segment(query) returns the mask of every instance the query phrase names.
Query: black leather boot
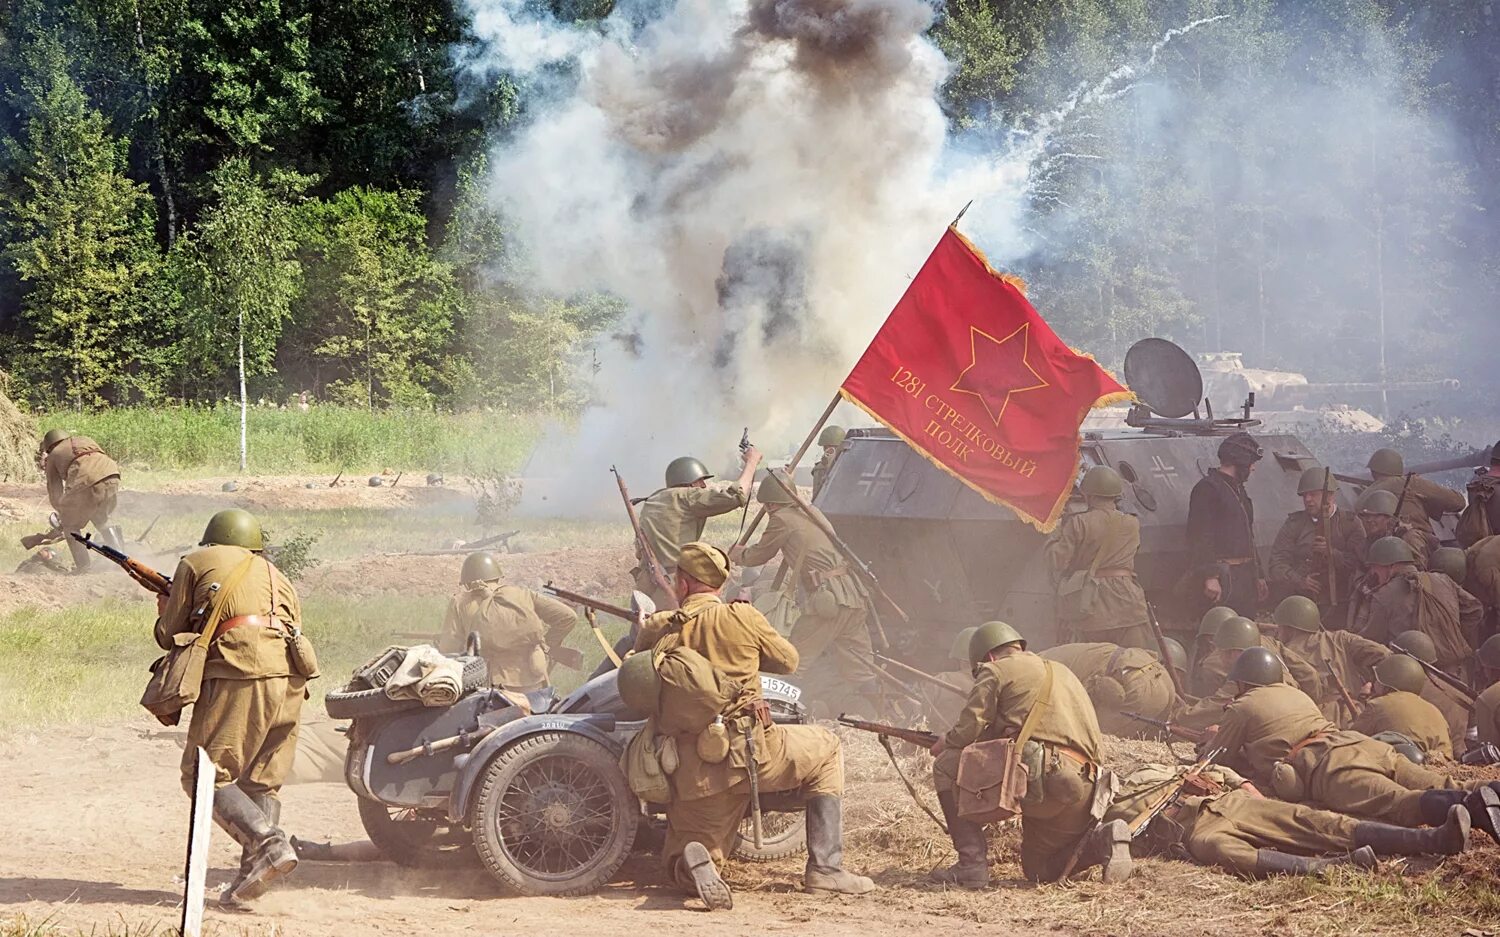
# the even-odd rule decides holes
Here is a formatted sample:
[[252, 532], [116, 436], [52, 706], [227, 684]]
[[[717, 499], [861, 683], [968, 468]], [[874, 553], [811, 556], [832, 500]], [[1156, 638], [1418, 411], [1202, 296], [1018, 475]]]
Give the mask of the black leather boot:
[[958, 817], [956, 791], [938, 792], [937, 797], [949, 830], [950, 837], [958, 854], [958, 860], [952, 866], [933, 870], [929, 875], [929, 880], [940, 884], [951, 885], [972, 889], [987, 888], [990, 882], [987, 835], [983, 826]]
[[1341, 865], [1352, 865], [1362, 868], [1374, 868], [1377, 863], [1374, 851], [1369, 846], [1363, 846], [1346, 855], [1333, 857], [1304, 857], [1266, 849], [1258, 849], [1256, 855], [1256, 875], [1262, 877], [1279, 874], [1293, 874], [1306, 875], [1317, 874], [1332, 866]]
[[1483, 830], [1493, 841], [1500, 842], [1500, 792], [1495, 788], [1500, 782], [1491, 782], [1490, 786], [1483, 787], [1467, 793], [1462, 802], [1467, 807], [1473, 827]]
[[841, 798], [827, 794], [809, 797], [806, 807], [806, 823], [808, 856], [804, 877], [804, 890], [809, 892], [857, 895], [867, 894], [876, 888], [870, 877], [850, 873], [843, 868]]
[[283, 833], [267, 814], [267, 808], [279, 817], [279, 800], [267, 794], [265, 809], [236, 785], [230, 784], [215, 791], [213, 809], [215, 821], [235, 839], [249, 855], [248, 864], [242, 859], [241, 872], [221, 894], [220, 903], [227, 908], [238, 909], [246, 902], [259, 897], [275, 879], [292, 871], [297, 863], [297, 857]]
[[1455, 855], [1468, 849], [1471, 824], [1469, 811], [1461, 803], [1449, 806], [1444, 824], [1425, 829], [1416, 829], [1373, 822], [1363, 822], [1357, 825], [1354, 832], [1354, 843], [1358, 846], [1369, 846], [1379, 855], [1405, 856], [1431, 854], [1440, 855]]

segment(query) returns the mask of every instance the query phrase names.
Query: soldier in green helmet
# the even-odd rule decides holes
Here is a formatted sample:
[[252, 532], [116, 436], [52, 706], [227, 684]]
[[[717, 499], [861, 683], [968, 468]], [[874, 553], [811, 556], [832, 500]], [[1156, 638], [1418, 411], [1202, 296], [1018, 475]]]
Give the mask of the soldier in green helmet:
[[1095, 708], [1101, 729], [1109, 735], [1127, 737], [1154, 730], [1148, 725], [1123, 715], [1130, 712], [1156, 719], [1166, 719], [1175, 707], [1176, 695], [1171, 675], [1157, 654], [1140, 648], [1129, 648], [1103, 642], [1084, 642], [1058, 645], [1039, 652], [1041, 657], [1067, 667], [1083, 684]]
[[990, 883], [985, 827], [959, 816], [957, 780], [962, 749], [977, 742], [1013, 737], [1021, 746], [1023, 762], [1035, 766], [1020, 805], [1022, 816], [1021, 866], [1028, 880], [1040, 882], [1057, 881], [1080, 842], [1084, 846], [1076, 870], [1102, 865], [1105, 882], [1120, 882], [1130, 875], [1129, 830], [1124, 822], [1101, 824], [1104, 798], [1094, 796], [1101, 777], [1101, 736], [1094, 707], [1079, 679], [1066, 668], [1026, 651], [1026, 639], [1007, 623], [994, 621], [981, 625], [971, 637], [969, 659], [978, 676], [959, 720], [932, 748], [934, 784], [959, 861], [929, 875], [934, 882], [981, 889]]
[[[1470, 721], [1469, 697], [1444, 680], [1428, 674], [1428, 678], [1419, 695], [1442, 713], [1448, 726], [1450, 742], [1455, 752], [1464, 750]], [[1425, 663], [1435, 665], [1437, 658], [1436, 647], [1431, 638], [1421, 631], [1411, 630], [1397, 634], [1388, 646]]]
[[1372, 544], [1367, 555], [1368, 574], [1356, 594], [1350, 622], [1351, 630], [1379, 643], [1386, 643], [1396, 634], [1411, 629], [1422, 631], [1431, 638], [1437, 650], [1437, 667], [1465, 678], [1469, 676], [1483, 610], [1480, 602], [1446, 576], [1416, 569], [1412, 550], [1405, 542], [1394, 537], [1385, 537]]
[[1463, 512], [1467, 501], [1463, 494], [1415, 474], [1411, 475], [1408, 483], [1403, 456], [1396, 450], [1382, 447], [1373, 453], [1367, 464], [1373, 480], [1366, 491], [1377, 490], [1388, 491], [1399, 498], [1404, 487], [1405, 499], [1400, 508], [1401, 520], [1416, 529], [1431, 532], [1431, 522], [1445, 514]]
[[1086, 510], [1066, 515], [1045, 545], [1045, 558], [1057, 594], [1056, 609], [1061, 643], [1104, 642], [1121, 646], [1156, 649], [1149, 623], [1145, 596], [1135, 572], [1135, 558], [1140, 545], [1140, 523], [1136, 517], [1121, 512], [1117, 503], [1123, 492], [1123, 480], [1115, 470], [1106, 466], [1094, 466], [1086, 472], [1078, 485], [1086, 503]]
[[1397, 495], [1385, 490], [1366, 490], [1356, 502], [1356, 513], [1365, 532], [1366, 548], [1361, 558], [1361, 568], [1368, 568], [1368, 546], [1383, 537], [1392, 536], [1403, 540], [1411, 548], [1418, 568], [1426, 570], [1431, 554], [1439, 547], [1439, 541], [1428, 527], [1414, 527], [1396, 517]]
[[1365, 544], [1364, 530], [1356, 515], [1339, 510], [1335, 497], [1339, 483], [1328, 470], [1319, 466], [1305, 469], [1299, 480], [1298, 491], [1303, 503], [1303, 510], [1291, 513], [1283, 523], [1271, 548], [1268, 575], [1272, 596], [1300, 595], [1313, 599], [1324, 610], [1323, 619], [1332, 628], [1342, 627], [1347, 614], [1347, 600], [1359, 571]]
[[[733, 483], [721, 489], [707, 484], [714, 477], [700, 460], [686, 456], [675, 459], [665, 469], [665, 487], [654, 492], [638, 505], [638, 518], [642, 532], [656, 560], [661, 564], [668, 583], [672, 581], [681, 545], [700, 540], [709, 518], [743, 508], [747, 505], [752, 481], [762, 457], [757, 447], [750, 446], [742, 452], [742, 472]], [[638, 566], [633, 571], [637, 588], [653, 599], [659, 608], [671, 608], [672, 597], [663, 592], [651, 575], [648, 562], [637, 543]]]
[[1474, 719], [1478, 742], [1500, 745], [1500, 634], [1486, 640], [1479, 650], [1477, 656], [1482, 677], [1481, 682], [1485, 687], [1475, 700]]
[[290, 581], [263, 555], [264, 542], [259, 521], [245, 510], [218, 511], [207, 523], [199, 548], [183, 557], [176, 568], [168, 595], [159, 599], [155, 638], [160, 648], [169, 649], [180, 635], [211, 633], [200, 696], [193, 708], [182, 765], [183, 789], [192, 791], [197, 747], [204, 748], [215, 768], [214, 818], [243, 848], [239, 872], [219, 899], [226, 907], [238, 907], [262, 894], [268, 885], [297, 866], [297, 857], [279, 824], [279, 791], [294, 758], [306, 681], [318, 675], [310, 654], [294, 653], [307, 640], [300, 636], [300, 600]]
[[[38, 458], [46, 482], [49, 500], [56, 515], [57, 531], [23, 538], [22, 543], [28, 548], [62, 534], [80, 533], [92, 522], [100, 542], [121, 550], [124, 545], [117, 528], [110, 525], [109, 519], [116, 509], [120, 480], [120, 468], [93, 439], [54, 428], [46, 432], [41, 442]], [[69, 536], [66, 540], [76, 571], [81, 572], [90, 566], [89, 550]]]
[[[757, 488], [757, 498], [770, 516], [760, 540], [753, 545], [733, 547], [729, 552], [730, 560], [757, 567], [782, 555], [788, 577], [801, 588], [800, 612], [790, 636], [801, 658], [798, 675], [810, 702], [827, 708], [829, 717], [845, 711], [877, 712], [883, 709], [881, 689], [871, 663], [873, 652], [867, 624], [868, 600], [850, 565], [819, 524], [795, 505], [787, 487], [792, 483], [783, 472], [772, 478], [768, 472]], [[810, 508], [824, 523], [828, 523], [817, 507]]]
[[955, 694], [941, 688], [923, 683], [915, 686], [923, 698], [924, 710], [929, 728], [934, 731], [942, 731], [952, 726], [957, 720], [965, 704], [967, 693], [972, 689], [974, 682], [973, 670], [968, 659], [968, 642], [978, 626], [969, 626], [959, 631], [953, 640], [948, 657], [954, 664], [954, 669], [933, 675], [961, 691], [964, 695]]
[[1373, 679], [1375, 666], [1392, 653], [1385, 646], [1344, 630], [1330, 630], [1324, 627], [1317, 604], [1305, 596], [1293, 595], [1281, 600], [1274, 613], [1278, 639], [1285, 648], [1307, 660], [1321, 674], [1321, 692], [1316, 699], [1325, 716], [1337, 723], [1346, 724], [1355, 717], [1340, 691], [1340, 685], [1356, 701], [1362, 687]]
[[1487, 637], [1500, 633], [1500, 534], [1480, 539], [1465, 550], [1467, 575], [1464, 585], [1485, 607], [1486, 616], [1480, 632]]
[[1217, 686], [1205, 686], [1204, 681], [1200, 678], [1202, 662], [1215, 650], [1214, 640], [1219, 626], [1230, 618], [1238, 617], [1234, 609], [1224, 606], [1214, 606], [1205, 611], [1201, 618], [1194, 640], [1188, 687], [1192, 695], [1201, 697], [1211, 694]]
[[831, 424], [824, 427], [817, 438], [817, 444], [822, 450], [822, 454], [811, 470], [813, 479], [812, 499], [816, 500], [839, 453], [846, 437], [846, 431], [843, 427]]
[[1277, 659], [1281, 681], [1316, 696], [1322, 692], [1322, 681], [1313, 665], [1296, 652], [1285, 647], [1279, 640], [1263, 633], [1257, 622], [1235, 615], [1220, 623], [1214, 639], [1215, 650], [1200, 663], [1197, 679], [1199, 684], [1206, 688], [1202, 698], [1180, 710], [1171, 721], [1189, 728], [1205, 728], [1216, 723], [1234, 694], [1234, 685], [1229, 675], [1245, 649], [1261, 647]]
[[438, 642], [439, 649], [451, 654], [464, 651], [471, 633], [478, 634], [480, 655], [485, 659], [492, 685], [519, 693], [536, 693], [550, 686], [549, 672], [553, 649], [560, 648], [578, 621], [574, 608], [550, 596], [504, 582], [499, 559], [492, 553], [484, 551], [468, 554], [462, 565], [459, 590], [452, 596], [446, 610]]
[[1420, 663], [1414, 658], [1404, 654], [1392, 654], [1376, 666], [1371, 699], [1350, 727], [1354, 731], [1373, 737], [1392, 732], [1409, 739], [1429, 760], [1452, 761], [1454, 752], [1446, 720], [1438, 709], [1419, 695], [1428, 679]]

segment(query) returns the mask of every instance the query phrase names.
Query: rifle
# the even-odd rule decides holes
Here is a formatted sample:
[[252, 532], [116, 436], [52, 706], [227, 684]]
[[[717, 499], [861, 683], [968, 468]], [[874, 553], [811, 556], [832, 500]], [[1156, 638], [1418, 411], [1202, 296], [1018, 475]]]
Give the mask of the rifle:
[[1394, 515], [1395, 520], [1399, 522], [1401, 516], [1401, 512], [1407, 497], [1410, 483], [1415, 473], [1409, 472], [1406, 473], [1402, 488], [1396, 504]]
[[1187, 695], [1181, 683], [1176, 667], [1172, 664], [1166, 643], [1166, 638], [1157, 618], [1154, 607], [1149, 601], [1146, 605], [1148, 616], [1148, 621], [1158, 646], [1162, 662], [1169, 674], [1175, 693], [1179, 699], [1186, 699]]
[[124, 569], [135, 581], [150, 591], [163, 596], [167, 595], [171, 586], [171, 578], [113, 548], [93, 542], [90, 535], [81, 535], [77, 533], [69, 533], [70, 537], [84, 545], [87, 549], [97, 553]]
[[1449, 673], [1415, 656], [1394, 641], [1388, 641], [1387, 646], [1393, 650], [1411, 657], [1419, 663], [1430, 678], [1437, 682], [1445, 683], [1460, 692], [1454, 699], [1471, 713], [1475, 711], [1473, 690], [1460, 678]]
[[895, 688], [906, 698], [912, 702], [920, 704], [923, 700], [914, 688], [877, 664], [871, 661], [870, 665], [874, 674]]
[[895, 738], [929, 749], [939, 741], [940, 737], [936, 733], [855, 719], [842, 714], [836, 719], [839, 724], [855, 729], [873, 733], [883, 738]]
[[541, 587], [542, 591], [564, 601], [616, 617], [634, 624], [638, 618], [637, 614], [628, 609], [608, 603], [574, 592], [556, 586], [549, 580]]
[[1359, 711], [1355, 701], [1336, 669], [1331, 664], [1329, 674], [1343, 702], [1348, 709], [1351, 719], [1359, 715]]
[[467, 747], [481, 740], [493, 732], [498, 727], [493, 725], [479, 725], [474, 729], [432, 742], [425, 742], [421, 745], [406, 750], [389, 753], [386, 757], [386, 763], [393, 765], [404, 764], [421, 756], [434, 754], [454, 748]]
[[[882, 587], [871, 568], [838, 535], [829, 523], [805, 501], [792, 485], [773, 470], [767, 473], [788, 495], [799, 510], [825, 534], [844, 557], [885, 602], [896, 612], [903, 622], [909, 622], [910, 618]], [[880, 649], [889, 648], [889, 642], [880, 623], [878, 614], [872, 608], [872, 620]]]
[[763, 848], [763, 819], [758, 774], [759, 764], [754, 737], [754, 720], [746, 720], [744, 727], [744, 736], [746, 747], [746, 758], [751, 801], [752, 837], [755, 848]]
[[939, 677], [927, 673], [898, 660], [886, 656], [877, 652], [873, 655], [876, 663], [883, 666], [894, 667], [924, 682], [937, 687], [964, 698], [968, 696], [967, 692]]
[[[1332, 497], [1330, 489], [1331, 471], [1330, 467], [1325, 467], [1324, 489], [1323, 496], [1325, 500], [1322, 506], [1319, 519], [1323, 532], [1328, 606], [1332, 608], [1338, 604], [1332, 541], [1332, 526], [1331, 521], [1332, 513], [1328, 511]], [[1409, 484], [1410, 475], [1407, 480]]]
[[616, 478], [618, 488], [633, 530], [637, 546], [641, 554], [642, 562], [646, 564], [649, 575], [665, 600], [672, 603], [675, 592], [643, 531], [623, 478], [615, 466], [610, 469]]
[[1169, 720], [1160, 720], [1134, 712], [1122, 711], [1122, 715], [1137, 721], [1155, 726], [1170, 734], [1195, 743], [1202, 741], [1205, 735], [1205, 731], [1193, 729], [1174, 723]]

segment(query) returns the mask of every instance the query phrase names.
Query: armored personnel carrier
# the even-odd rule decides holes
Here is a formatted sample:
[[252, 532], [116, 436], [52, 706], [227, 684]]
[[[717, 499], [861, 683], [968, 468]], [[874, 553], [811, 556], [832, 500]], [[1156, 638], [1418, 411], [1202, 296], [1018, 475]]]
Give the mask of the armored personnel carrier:
[[[816, 503], [910, 617], [910, 623], [882, 615], [894, 657], [939, 667], [957, 630], [990, 619], [1004, 619], [1022, 628], [1037, 648], [1055, 643], [1054, 592], [1041, 555], [1045, 536], [941, 470], [884, 428], [851, 429]], [[1123, 428], [1085, 431], [1082, 442], [1082, 471], [1097, 464], [1115, 467], [1127, 484], [1121, 508], [1140, 517], [1142, 540], [1136, 570], [1167, 630], [1189, 630], [1193, 613], [1178, 596], [1177, 583], [1190, 564], [1185, 533], [1189, 493], [1195, 483], [1217, 463], [1216, 451], [1224, 435], [1243, 430], [1255, 435], [1266, 454], [1247, 484], [1255, 505], [1255, 542], [1264, 560], [1286, 515], [1302, 507], [1296, 488], [1301, 471], [1318, 460], [1296, 435], [1263, 432], [1253, 413], [1254, 394], [1248, 394], [1232, 418], [1203, 415], [1203, 381], [1195, 362], [1176, 345], [1161, 339], [1146, 339], [1131, 347], [1124, 365], [1125, 380], [1142, 402], [1130, 409]], [[1068, 510], [1083, 508], [1077, 493]]]

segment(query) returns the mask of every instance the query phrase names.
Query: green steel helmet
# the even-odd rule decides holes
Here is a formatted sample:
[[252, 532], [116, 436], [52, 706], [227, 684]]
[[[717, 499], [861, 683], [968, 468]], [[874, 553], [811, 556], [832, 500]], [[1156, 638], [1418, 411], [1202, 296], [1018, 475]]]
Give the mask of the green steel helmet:
[[1275, 609], [1274, 620], [1277, 625], [1299, 631], [1313, 633], [1322, 630], [1320, 612], [1315, 602], [1310, 598], [1300, 595], [1291, 595], [1282, 600]]
[[1466, 581], [1468, 573], [1467, 555], [1464, 550], [1458, 547], [1441, 547], [1433, 552], [1430, 558], [1429, 569], [1445, 574], [1456, 583], [1461, 585]]
[[1166, 637], [1164, 643], [1169, 665], [1172, 669], [1185, 672], [1189, 669], [1187, 653], [1183, 645], [1174, 638]]
[[62, 441], [71, 438], [71, 434], [66, 430], [58, 428], [47, 430], [43, 438], [41, 447], [43, 452], [49, 452], [56, 445]]
[[1416, 630], [1409, 630], [1400, 633], [1393, 639], [1392, 643], [1408, 654], [1428, 664], [1436, 664], [1437, 654], [1434, 642], [1426, 633]]
[[205, 527], [200, 546], [219, 545], [234, 545], [254, 551], [264, 550], [264, 542], [260, 523], [254, 515], [242, 509], [233, 508], [220, 511], [212, 516]]
[[1377, 540], [1370, 546], [1367, 556], [1367, 564], [1373, 566], [1385, 566], [1415, 562], [1415, 558], [1411, 547], [1399, 537], [1387, 536]]
[[1404, 460], [1401, 453], [1391, 448], [1379, 448], [1372, 454], [1367, 464], [1367, 468], [1371, 471], [1372, 475], [1395, 476], [1400, 476], [1405, 473]]
[[1375, 676], [1379, 683], [1391, 689], [1420, 694], [1427, 681], [1426, 674], [1421, 664], [1415, 659], [1404, 654], [1393, 654], [1378, 662], [1375, 668]]
[[1241, 651], [1234, 662], [1227, 677], [1229, 681], [1255, 686], [1270, 686], [1282, 682], [1284, 673], [1283, 665], [1279, 658], [1268, 649], [1261, 647], [1251, 647]]
[[1321, 466], [1316, 466], [1305, 469], [1299, 478], [1298, 495], [1319, 491], [1337, 492], [1338, 488], [1338, 482], [1328, 470]]
[[1398, 498], [1394, 493], [1383, 490], [1365, 490], [1356, 501], [1356, 512], [1364, 515], [1387, 516], [1394, 516], [1397, 508]]
[[621, 699], [630, 710], [644, 716], [656, 715], [660, 707], [660, 682], [652, 654], [649, 650], [627, 656], [619, 666], [617, 676], [617, 689]]
[[1107, 466], [1096, 466], [1089, 469], [1084, 475], [1079, 486], [1084, 496], [1113, 498], [1120, 497], [1123, 493], [1123, 480], [1116, 470]]
[[1478, 650], [1478, 658], [1484, 666], [1493, 669], [1500, 669], [1500, 635], [1494, 635], [1487, 639]]
[[499, 580], [502, 576], [502, 571], [499, 563], [494, 554], [488, 551], [470, 553], [463, 562], [460, 575], [460, 584], [465, 585], [478, 581]]
[[1234, 609], [1224, 606], [1216, 606], [1207, 610], [1202, 617], [1197, 632], [1197, 636], [1210, 635], [1216, 635], [1219, 626], [1226, 621], [1238, 616]]
[[991, 651], [1006, 644], [1019, 643], [1024, 651], [1027, 641], [1017, 630], [1007, 623], [999, 621], [991, 621], [978, 626], [970, 638], [968, 649], [968, 659], [971, 665], [982, 663]]
[[1250, 619], [1240, 616], [1235, 616], [1226, 620], [1219, 626], [1214, 639], [1216, 648], [1222, 649], [1237, 649], [1242, 650], [1261, 646], [1261, 635], [1258, 626]]
[[827, 425], [822, 430], [817, 439], [817, 445], [824, 448], [841, 446], [846, 438], [846, 431], [843, 427], [835, 425]]
[[678, 487], [691, 485], [700, 480], [714, 477], [699, 459], [689, 456], [684, 456], [673, 460], [667, 467], [665, 473], [665, 482], [668, 487]]
[[958, 632], [951, 647], [949, 657], [953, 660], [967, 663], [969, 659], [969, 643], [974, 633], [978, 630], [978, 626], [969, 626]]
[[791, 483], [786, 481], [786, 476], [784, 472], [778, 474], [779, 481], [770, 477], [771, 473], [777, 471], [773, 469], [768, 471], [761, 479], [756, 492], [756, 499], [763, 504], [781, 504], [792, 503], [793, 499], [788, 489]]

